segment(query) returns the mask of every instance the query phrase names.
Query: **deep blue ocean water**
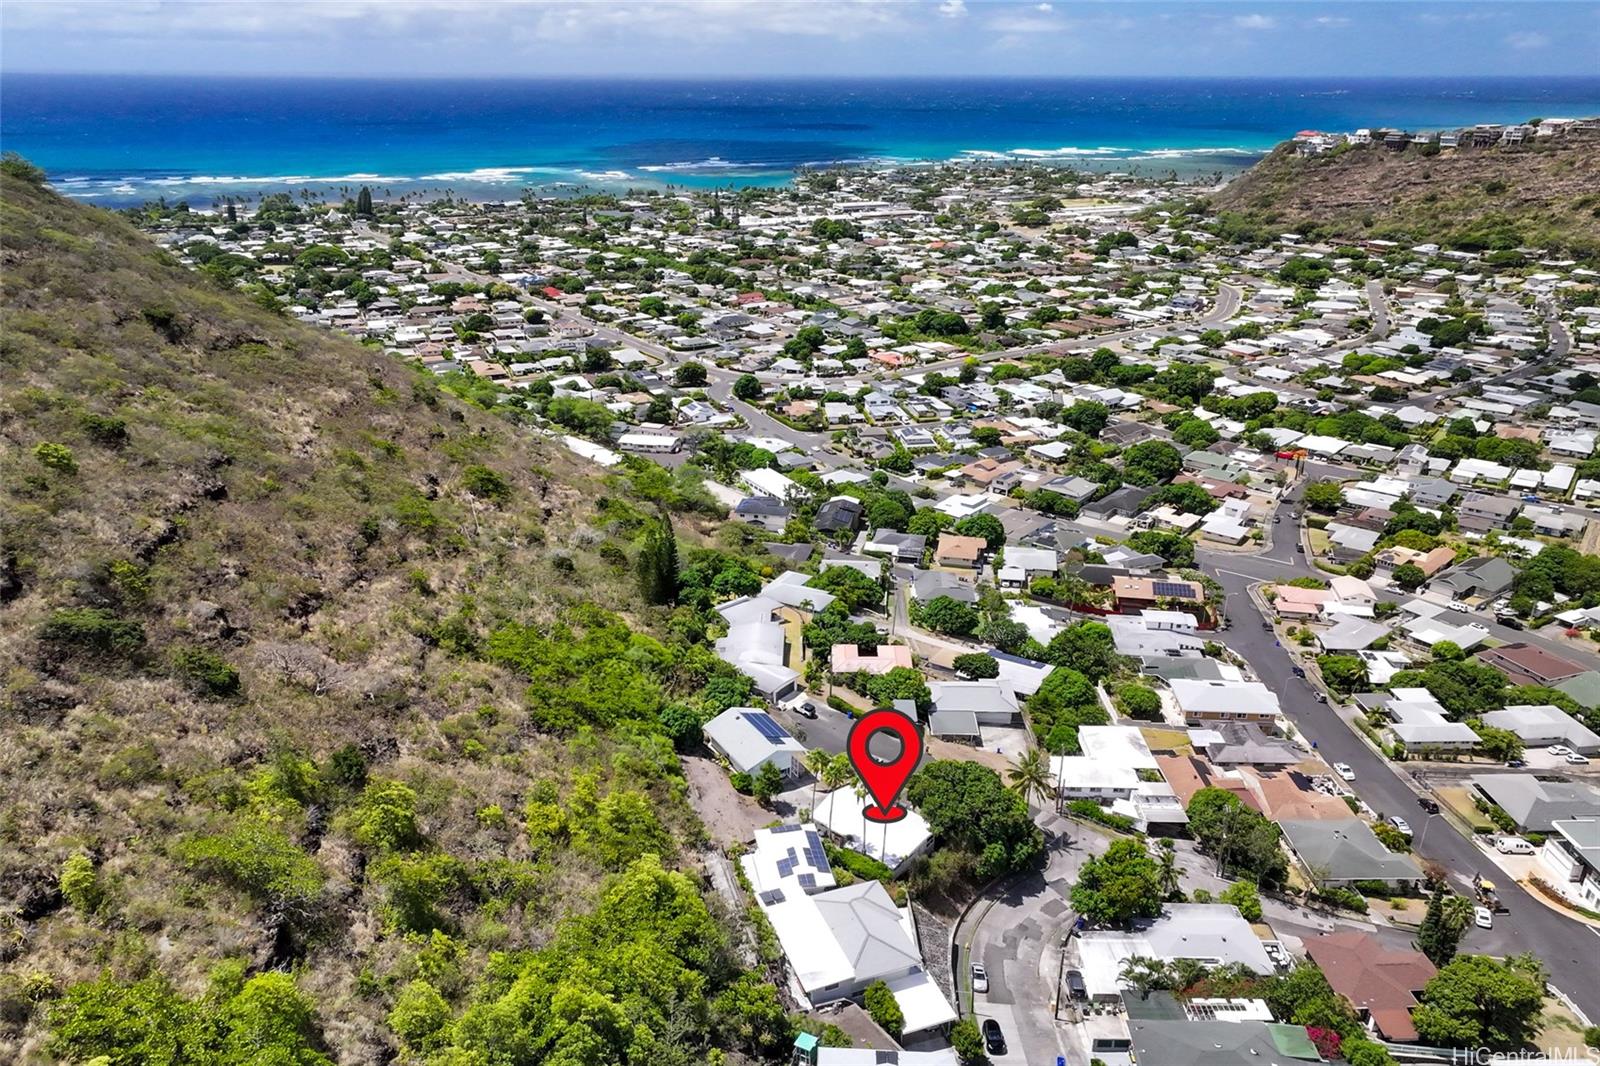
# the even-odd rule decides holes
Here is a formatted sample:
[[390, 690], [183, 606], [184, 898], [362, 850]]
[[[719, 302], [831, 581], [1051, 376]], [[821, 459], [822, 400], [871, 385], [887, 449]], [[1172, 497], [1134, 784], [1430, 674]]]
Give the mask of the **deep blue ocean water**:
[[510, 198], [525, 186], [547, 191], [679, 185], [780, 184], [801, 167], [838, 163], [1000, 158], [1062, 162], [1097, 170], [1201, 174], [1233, 171], [1302, 128], [1345, 131], [1379, 124], [1428, 129], [1535, 117], [1600, 114], [1600, 79], [1122, 79], [670, 81], [662, 80], [361, 80], [188, 78], [7, 74], [0, 77], [0, 143], [43, 165], [61, 191], [113, 205], [160, 197], [203, 203], [215, 196], [370, 185], [385, 193], [450, 191], [472, 198]]

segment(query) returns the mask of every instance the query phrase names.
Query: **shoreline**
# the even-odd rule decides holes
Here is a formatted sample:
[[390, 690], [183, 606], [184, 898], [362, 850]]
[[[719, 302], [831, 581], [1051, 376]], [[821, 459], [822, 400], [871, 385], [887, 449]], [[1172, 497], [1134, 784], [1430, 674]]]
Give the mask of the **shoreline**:
[[787, 189], [803, 174], [829, 170], [914, 171], [944, 167], [1011, 168], [1054, 167], [1099, 176], [1121, 174], [1154, 180], [1218, 181], [1240, 174], [1271, 151], [1271, 146], [1258, 150], [1240, 147], [1142, 148], [1100, 146], [1045, 149], [967, 149], [954, 156], [916, 158], [883, 156], [813, 162], [784, 166], [710, 158], [704, 161], [651, 164], [606, 170], [542, 165], [501, 165], [406, 176], [364, 171], [326, 176], [303, 174], [252, 176], [165, 174], [159, 177], [88, 175], [68, 169], [48, 175], [51, 186], [63, 195], [116, 210], [162, 199], [186, 201], [197, 207], [258, 200], [266, 194], [310, 192], [324, 198], [351, 195], [366, 185], [381, 199], [453, 197], [471, 202], [492, 202], [519, 198], [525, 191], [544, 198], [630, 192], [692, 193], [749, 188]]

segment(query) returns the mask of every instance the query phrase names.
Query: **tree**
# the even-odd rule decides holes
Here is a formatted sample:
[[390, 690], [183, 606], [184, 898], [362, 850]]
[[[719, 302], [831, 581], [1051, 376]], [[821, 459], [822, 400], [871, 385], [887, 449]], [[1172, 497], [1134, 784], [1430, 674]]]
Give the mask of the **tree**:
[[1161, 869], [1139, 839], [1121, 838], [1112, 842], [1103, 856], [1092, 856], [1085, 862], [1071, 892], [1071, 907], [1096, 925], [1124, 925], [1136, 918], [1152, 918], [1161, 914]]
[[370, 188], [364, 185], [359, 191], [356, 202], [355, 212], [359, 217], [368, 218], [373, 217], [373, 202]]
[[1148, 721], [1161, 721], [1161, 700], [1156, 691], [1146, 686], [1135, 684], [1125, 684], [1117, 692], [1117, 701], [1121, 710], [1132, 718]]
[[906, 801], [920, 812], [942, 847], [954, 848], [978, 856], [976, 875], [984, 879], [1032, 867], [1043, 854], [1043, 838], [1021, 797], [1007, 789], [996, 771], [976, 763], [948, 760], [935, 760], [922, 766], [907, 783]]
[[1083, 621], [1063, 629], [1052, 638], [1046, 650], [1046, 660], [1054, 665], [1078, 671], [1093, 682], [1098, 682], [1114, 672], [1121, 664], [1121, 657], [1116, 654], [1114, 638], [1110, 627], [1103, 623]]
[[938, 596], [924, 604], [919, 612], [921, 624], [941, 634], [959, 636], [969, 635], [976, 629], [980, 616], [971, 606], [947, 596]]
[[1253, 883], [1246, 881], [1239, 881], [1232, 884], [1218, 895], [1218, 902], [1234, 905], [1246, 920], [1252, 922], [1259, 921], [1262, 916], [1262, 906], [1257, 888]]
[[676, 540], [670, 520], [664, 512], [646, 521], [640, 544], [636, 563], [640, 589], [647, 603], [659, 605], [671, 604], [676, 598], [678, 587], [678, 560]]
[[817, 786], [822, 782], [823, 776], [831, 761], [832, 757], [824, 748], [814, 748], [808, 750], [802, 761], [804, 767], [813, 777], [813, 783], [810, 806], [814, 811]]
[[873, 1020], [896, 1040], [902, 1035], [905, 1019], [899, 1004], [885, 982], [880, 980], [872, 982], [865, 990], [862, 1001]]
[[1097, 437], [1109, 422], [1110, 414], [1106, 405], [1095, 401], [1080, 401], [1061, 412], [1060, 419], [1062, 423], [1091, 438]]
[[958, 1021], [952, 1026], [949, 1039], [952, 1047], [956, 1052], [961, 1066], [988, 1066], [986, 1048], [977, 1022], [970, 1016]]
[[773, 762], [769, 761], [763, 764], [753, 777], [752, 794], [764, 807], [782, 790], [783, 781], [781, 772]]
[[1441, 968], [1423, 989], [1422, 1004], [1412, 1015], [1422, 1042], [1443, 1047], [1485, 1047], [1492, 1051], [1514, 1051], [1528, 1045], [1537, 1031], [1545, 992], [1545, 979], [1541, 965], [1530, 955], [1516, 956], [1500, 962], [1488, 956], [1460, 956]]
[[1427, 579], [1426, 573], [1417, 565], [1408, 562], [1400, 565], [1395, 568], [1392, 575], [1393, 582], [1407, 591], [1413, 591], [1420, 587]]
[[1154, 485], [1169, 480], [1182, 470], [1182, 455], [1175, 447], [1163, 441], [1154, 440], [1141, 442], [1130, 447], [1123, 453], [1123, 475], [1126, 480], [1137, 485]]
[[1286, 861], [1278, 845], [1279, 831], [1277, 826], [1246, 805], [1231, 791], [1210, 787], [1200, 789], [1191, 796], [1187, 809], [1191, 833], [1208, 853], [1215, 856], [1222, 872], [1232, 871], [1252, 878], [1259, 884], [1280, 884], [1287, 874]]
[[1306, 507], [1323, 512], [1334, 512], [1345, 503], [1342, 486], [1337, 481], [1317, 481], [1307, 486], [1304, 491], [1303, 500]]
[[1318, 667], [1323, 679], [1332, 690], [1339, 693], [1350, 693], [1367, 684], [1367, 665], [1363, 659], [1353, 656], [1325, 654], [1318, 657]]
[[1221, 505], [1210, 493], [1196, 483], [1170, 483], [1161, 487], [1147, 500], [1145, 506], [1149, 508], [1170, 505], [1181, 512], [1196, 515], [1208, 515]]
[[105, 896], [93, 860], [81, 851], [67, 857], [62, 866], [59, 877], [59, 885], [62, 895], [71, 906], [86, 915], [95, 913]]
[[1460, 941], [1472, 919], [1474, 906], [1471, 900], [1448, 891], [1444, 883], [1437, 883], [1430, 895], [1425, 915], [1418, 932], [1416, 947], [1437, 966], [1442, 967], [1454, 959]]
[[993, 656], [985, 653], [967, 653], [955, 656], [952, 665], [956, 672], [972, 679], [991, 679], [997, 677], [999, 672], [998, 662]]
[[906, 528], [907, 532], [932, 539], [955, 523], [953, 517], [933, 508], [920, 508], [912, 516]]
[[1007, 537], [1005, 529], [999, 519], [990, 514], [979, 513], [960, 520], [954, 525], [953, 530], [957, 535], [983, 538], [991, 551], [1001, 548], [1006, 542]]
[[1039, 748], [1030, 748], [1013, 762], [1007, 772], [1009, 787], [1026, 801], [1037, 800], [1042, 807], [1054, 796], [1054, 780], [1048, 754]]
[[708, 374], [705, 366], [697, 362], [687, 362], [677, 367], [674, 373], [674, 383], [677, 388], [703, 388], [707, 384]]
[[1497, 761], [1506, 762], [1521, 758], [1525, 751], [1525, 744], [1522, 738], [1508, 730], [1480, 725], [1474, 727], [1479, 736], [1479, 753]]
[[807, 583], [809, 587], [830, 593], [843, 602], [847, 611], [853, 612], [868, 608], [878, 608], [883, 605], [884, 593], [882, 585], [852, 566], [828, 566], [824, 563], [825, 569]]
[[737, 379], [732, 387], [732, 394], [735, 398], [747, 402], [757, 401], [764, 393], [760, 382], [755, 375], [747, 373], [742, 375]]

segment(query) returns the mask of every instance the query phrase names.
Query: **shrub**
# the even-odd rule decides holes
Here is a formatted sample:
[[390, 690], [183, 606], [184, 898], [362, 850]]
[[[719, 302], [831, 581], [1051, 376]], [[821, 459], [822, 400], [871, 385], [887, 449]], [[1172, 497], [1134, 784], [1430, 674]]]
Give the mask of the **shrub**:
[[1255, 885], [1246, 881], [1239, 881], [1230, 885], [1217, 896], [1219, 902], [1234, 905], [1246, 920], [1252, 922], [1260, 921], [1262, 914], [1262, 907], [1259, 895]]
[[62, 444], [51, 442], [42, 442], [35, 447], [33, 454], [36, 460], [47, 468], [68, 474], [75, 474], [78, 469], [74, 454], [70, 448]]
[[753, 791], [754, 779], [749, 773], [737, 771], [730, 775], [730, 784], [739, 794], [749, 795]]
[[240, 689], [240, 678], [236, 669], [220, 656], [206, 649], [191, 646], [177, 649], [172, 653], [172, 664], [175, 674], [187, 684], [196, 694], [220, 698], [236, 695]]
[[385, 851], [409, 849], [421, 843], [422, 838], [416, 822], [416, 794], [410, 787], [399, 781], [373, 781], [366, 786], [354, 817], [352, 834], [359, 844]]
[[1076, 799], [1068, 802], [1067, 809], [1074, 816], [1098, 823], [1123, 832], [1132, 832], [1135, 825], [1134, 819], [1106, 809], [1092, 799]]
[[1118, 690], [1117, 698], [1122, 710], [1131, 717], [1136, 719], [1154, 721], [1161, 718], [1161, 702], [1158, 694], [1152, 689], [1142, 685], [1128, 684]]
[[436, 989], [426, 981], [418, 979], [412, 981], [402, 989], [387, 1017], [389, 1027], [410, 1051], [426, 1051], [434, 1045], [451, 1019], [451, 1012], [448, 1004]]
[[466, 467], [462, 474], [463, 484], [468, 492], [477, 497], [499, 503], [507, 501], [511, 495], [511, 485], [502, 475], [487, 467], [479, 464]]
[[827, 856], [834, 867], [843, 868], [860, 880], [876, 880], [882, 882], [888, 882], [893, 878], [893, 872], [885, 863], [866, 855], [825, 842], [824, 847]]
[[950, 1033], [950, 1041], [962, 1066], [984, 1066], [988, 1062], [985, 1046], [977, 1022], [969, 1017], [956, 1022]]
[[116, 448], [126, 443], [128, 439], [125, 419], [88, 413], [80, 419], [80, 425], [87, 436], [96, 443], [102, 446]]
[[874, 1021], [894, 1038], [898, 1040], [902, 1034], [904, 1023], [904, 1015], [888, 986], [881, 980], [875, 981], [866, 988], [863, 998], [864, 1004]]
[[91, 914], [97, 910], [104, 897], [93, 861], [84, 853], [75, 853], [67, 858], [62, 866], [59, 878], [59, 886], [63, 896], [74, 908], [85, 914]]
[[145, 630], [138, 622], [121, 619], [106, 608], [85, 608], [57, 609], [39, 631], [39, 639], [64, 653], [107, 658], [129, 658], [140, 650], [146, 642]]
[[280, 831], [265, 823], [247, 819], [223, 833], [187, 837], [175, 846], [175, 857], [183, 864], [201, 875], [216, 878], [231, 884], [263, 902], [306, 905], [321, 891], [324, 875], [317, 863]]

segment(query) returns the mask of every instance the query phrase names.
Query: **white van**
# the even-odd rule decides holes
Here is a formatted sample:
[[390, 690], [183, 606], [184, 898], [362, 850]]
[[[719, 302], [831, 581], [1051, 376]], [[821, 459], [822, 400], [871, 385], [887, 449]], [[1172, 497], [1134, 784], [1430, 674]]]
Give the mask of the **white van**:
[[1510, 836], [1502, 836], [1497, 839], [1495, 845], [1497, 850], [1505, 854], [1514, 854], [1527, 855], [1536, 852], [1533, 844], [1522, 838]]

